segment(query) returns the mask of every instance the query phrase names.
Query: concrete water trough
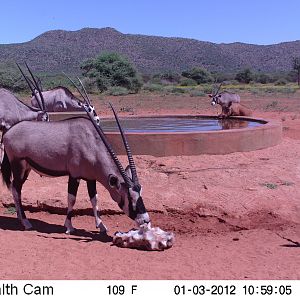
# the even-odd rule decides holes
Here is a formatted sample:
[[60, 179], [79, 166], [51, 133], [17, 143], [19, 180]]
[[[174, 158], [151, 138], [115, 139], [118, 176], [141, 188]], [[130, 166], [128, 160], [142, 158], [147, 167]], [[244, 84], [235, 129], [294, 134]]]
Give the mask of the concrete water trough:
[[[226, 154], [234, 152], [241, 152], [262, 149], [280, 144], [282, 137], [282, 126], [280, 121], [241, 117], [232, 117], [228, 119], [219, 119], [213, 116], [195, 115], [165, 115], [163, 116], [138, 116], [124, 117], [120, 118], [133, 154], [138, 155], [171, 156], [209, 154]], [[118, 154], [126, 154], [114, 118], [101, 118], [102, 127], [113, 147]], [[82, 113], [54, 113], [49, 119], [56, 120], [83, 115]]]

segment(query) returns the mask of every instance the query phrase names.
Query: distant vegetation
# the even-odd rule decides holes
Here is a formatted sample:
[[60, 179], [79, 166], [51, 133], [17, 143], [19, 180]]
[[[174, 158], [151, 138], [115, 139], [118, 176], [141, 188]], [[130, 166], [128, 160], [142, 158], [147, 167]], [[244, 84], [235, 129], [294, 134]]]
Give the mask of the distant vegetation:
[[[237, 92], [245, 91], [257, 95], [262, 95], [268, 93], [277, 93], [292, 94], [296, 92], [298, 88], [296, 83], [300, 70], [300, 59], [291, 59], [291, 70], [287, 72], [270, 73], [256, 72], [248, 68], [243, 69], [235, 73], [215, 72], [210, 72], [206, 69], [202, 67], [196, 66], [181, 72], [171, 71], [166, 71], [152, 75], [148, 74], [139, 74], [132, 63], [126, 58], [116, 53], [104, 52], [92, 59], [85, 60], [81, 63], [82, 79], [89, 93], [100, 93], [117, 96], [141, 92], [147, 93], [172, 94], [176, 95], [185, 94], [192, 96], [190, 97], [204, 96], [212, 92], [218, 83], [223, 82], [222, 90]], [[2, 63], [0, 66], [0, 86], [11, 90], [14, 92], [29, 92], [28, 88], [15, 64], [11, 63]], [[63, 74], [59, 74], [35, 73], [41, 79], [44, 90], [50, 89], [59, 85], [66, 86], [73, 90], [73, 87]]]
[[[141, 89], [142, 85], [142, 80], [133, 66], [127, 59], [116, 53], [103, 53], [95, 58], [84, 61], [81, 65], [82, 75], [90, 79], [90, 85], [96, 85], [100, 92], [103, 92], [109, 90], [117, 91], [115, 88], [119, 87], [123, 88], [123, 93], [127, 91], [133, 93], [137, 93]], [[120, 88], [118, 91], [120, 92]]]

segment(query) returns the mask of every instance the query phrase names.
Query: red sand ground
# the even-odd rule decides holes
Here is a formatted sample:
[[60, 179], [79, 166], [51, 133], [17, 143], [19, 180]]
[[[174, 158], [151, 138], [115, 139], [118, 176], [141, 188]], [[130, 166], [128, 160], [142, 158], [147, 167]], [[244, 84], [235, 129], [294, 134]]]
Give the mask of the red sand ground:
[[[172, 249], [161, 252], [150, 252], [118, 248], [112, 245], [111, 236], [117, 230], [128, 231], [134, 224], [126, 217], [119, 213], [119, 209], [99, 184], [98, 189], [104, 222], [110, 229], [108, 237], [100, 236], [95, 230], [85, 185], [81, 183], [76, 208], [80, 216], [75, 217], [73, 223], [78, 230], [74, 236], [64, 235], [64, 227], [67, 187], [67, 178], [42, 178], [32, 172], [23, 189], [24, 204], [32, 213], [27, 213], [34, 226], [34, 231], [25, 232], [7, 208], [13, 202], [10, 193], [1, 185], [0, 194], [3, 205], [0, 209], [0, 278], [5, 279], [300, 279], [299, 257], [300, 241], [300, 103], [299, 96], [275, 98], [256, 98], [245, 95], [243, 101], [248, 106], [255, 109], [254, 116], [281, 119], [284, 127], [284, 138], [282, 143], [272, 148], [252, 152], [215, 156], [208, 155], [158, 158], [150, 156], [137, 156], [136, 160], [141, 182], [144, 188], [144, 200], [152, 218], [153, 225], [175, 232], [176, 241]], [[185, 96], [142, 96], [138, 95], [108, 99], [130, 114], [161, 113], [217, 113], [205, 98], [193, 98]], [[103, 114], [110, 114], [105, 102], [95, 101], [97, 110]]]

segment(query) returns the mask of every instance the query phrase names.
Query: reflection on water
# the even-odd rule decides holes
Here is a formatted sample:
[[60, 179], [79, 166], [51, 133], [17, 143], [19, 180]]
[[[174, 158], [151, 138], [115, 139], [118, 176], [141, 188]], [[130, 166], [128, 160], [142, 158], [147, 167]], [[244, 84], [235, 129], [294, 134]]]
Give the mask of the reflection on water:
[[[212, 131], [233, 129], [237, 129], [249, 127], [254, 127], [259, 126], [265, 124], [257, 121], [253, 121], [234, 119], [224, 119], [202, 118], [192, 117], [188, 118], [178, 117], [170, 117], [154, 118], [148, 118], [122, 118], [121, 122], [126, 132], [130, 132], [134, 133], [139, 132], [182, 132], [205, 131]], [[105, 132], [113, 132], [118, 131], [116, 123], [112, 118], [108, 120], [102, 120], [101, 123]]]

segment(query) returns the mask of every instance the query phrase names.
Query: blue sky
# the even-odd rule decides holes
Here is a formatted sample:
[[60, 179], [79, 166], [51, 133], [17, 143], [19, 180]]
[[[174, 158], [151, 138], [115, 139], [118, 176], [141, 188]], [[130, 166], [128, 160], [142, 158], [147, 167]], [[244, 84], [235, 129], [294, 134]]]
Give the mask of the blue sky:
[[257, 44], [270, 44], [300, 39], [300, 0], [188, 0], [108, 0], [104, 1], [88, 0], [75, 1], [69, 0], [51, 0], [47, 1], [39, 0], [2, 0], [1, 4], [0, 31], [0, 43], [14, 43], [27, 41], [46, 31], [55, 29], [76, 30], [86, 27], [100, 28], [105, 27], [113, 27], [124, 33], [141, 34], [174, 37], [183, 37], [219, 43], [241, 42]]

